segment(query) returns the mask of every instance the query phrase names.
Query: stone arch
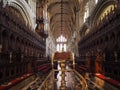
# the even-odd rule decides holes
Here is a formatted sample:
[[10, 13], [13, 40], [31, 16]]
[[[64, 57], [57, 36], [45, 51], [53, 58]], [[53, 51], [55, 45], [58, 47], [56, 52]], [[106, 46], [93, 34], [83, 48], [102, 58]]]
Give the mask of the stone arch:
[[26, 22], [26, 25], [33, 29], [35, 29], [35, 24], [33, 18], [35, 18], [35, 15], [31, 14], [33, 15], [29, 14], [32, 13], [29, 7], [27, 7], [27, 3], [23, 0], [4, 0], [3, 5], [3, 7], [9, 6], [14, 8], [18, 10], [21, 14]]
[[[93, 24], [96, 23], [96, 22], [99, 23], [100, 20], [101, 20], [101, 17], [104, 18], [104, 16], [111, 10], [111, 8], [114, 9], [116, 2], [115, 0], [105, 0], [104, 2], [103, 0], [99, 1], [99, 3], [97, 4], [96, 8], [94, 9], [93, 16], [91, 17], [92, 19], [91, 20], [94, 20], [92, 21]], [[102, 16], [103, 15], [103, 17]], [[104, 14], [104, 15], [103, 15]]]
[[90, 29], [85, 23], [81, 28], [81, 31], [80, 29], [79, 34], [81, 37], [84, 36], [89, 33]]

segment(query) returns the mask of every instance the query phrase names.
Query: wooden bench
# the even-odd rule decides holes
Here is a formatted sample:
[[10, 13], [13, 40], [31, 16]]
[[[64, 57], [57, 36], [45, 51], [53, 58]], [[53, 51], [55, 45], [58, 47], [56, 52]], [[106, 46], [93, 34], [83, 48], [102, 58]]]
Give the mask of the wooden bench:
[[[111, 78], [107, 78], [107, 77], [101, 74], [96, 73], [92, 74], [96, 77], [97, 77], [113, 85], [118, 88], [120, 88], [120, 82], [115, 80]], [[87, 68], [82, 66], [76, 66], [76, 70], [79, 72], [84, 71], [84, 72], [88, 72]]]

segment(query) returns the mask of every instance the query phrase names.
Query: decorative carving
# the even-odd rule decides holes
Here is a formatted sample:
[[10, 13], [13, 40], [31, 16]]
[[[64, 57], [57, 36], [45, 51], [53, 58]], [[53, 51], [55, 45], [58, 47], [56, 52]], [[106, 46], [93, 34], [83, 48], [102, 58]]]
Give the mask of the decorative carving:
[[[30, 73], [31, 72], [33, 73], [37, 72], [34, 65], [32, 67], [33, 60], [35, 63], [37, 59], [41, 58], [42, 57], [38, 57], [38, 54], [43, 56], [45, 53], [45, 43], [39, 35], [32, 31], [30, 27], [28, 26], [26, 26], [26, 24], [24, 20], [19, 11], [18, 12], [12, 7], [7, 6], [3, 8], [0, 8], [0, 43], [0, 69], [4, 68], [2, 73], [3, 73], [4, 76], [0, 79], [0, 82], [9, 81], [10, 79], [17, 78], [17, 77], [29, 72], [28, 68], [30, 67], [31, 69]], [[41, 59], [43, 62], [48, 63], [43, 57], [43, 60]], [[11, 70], [12, 68], [12, 73], [15, 72], [17, 72], [11, 75], [11, 73], [10, 75]], [[43, 64], [42, 62], [40, 65]], [[32, 52], [32, 56], [31, 54]], [[30, 66], [29, 65], [30, 63]], [[7, 70], [9, 71], [6, 71]]]
[[[120, 18], [120, 1], [118, 1], [116, 5], [115, 4], [114, 9], [110, 9], [110, 11], [106, 14], [104, 18], [97, 23], [93, 23], [89, 33], [85, 36], [82, 37], [78, 45], [79, 45], [79, 54], [85, 56], [85, 57], [80, 56], [81, 59], [82, 57], [83, 62], [81, 61], [79, 61], [80, 64], [80, 62], [84, 63], [87, 59], [87, 65], [88, 69], [92, 69], [93, 67], [93, 71], [99, 73], [107, 75], [109, 77], [113, 78], [117, 80], [120, 80], [119, 75], [116, 73], [120, 73], [118, 69], [119, 67], [120, 62], [119, 54], [116, 52], [119, 52], [119, 40], [118, 42], [119, 36], [118, 37], [119, 32], [120, 24], [119, 26]], [[88, 51], [90, 51], [92, 50], [94, 51], [94, 55], [88, 57], [86, 56], [85, 55]], [[100, 48], [100, 51], [97, 49]], [[88, 65], [91, 64], [93, 65]], [[91, 71], [92, 73], [92, 70]]]

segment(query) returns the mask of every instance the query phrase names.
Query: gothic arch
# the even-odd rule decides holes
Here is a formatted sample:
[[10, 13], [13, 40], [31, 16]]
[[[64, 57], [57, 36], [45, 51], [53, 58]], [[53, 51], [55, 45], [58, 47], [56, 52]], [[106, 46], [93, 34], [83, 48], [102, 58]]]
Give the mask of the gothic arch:
[[[99, 21], [102, 16], [102, 14], [104, 14], [103, 19], [105, 15], [105, 12], [107, 15], [107, 11], [109, 12], [111, 8], [112, 6], [113, 9], [114, 7], [117, 2], [116, 0], [104, 0], [106, 1], [102, 0], [100, 1], [99, 1], [94, 10], [92, 14], [91, 19], [93, 24], [97, 22], [99, 22]], [[111, 7], [110, 7], [110, 6], [111, 6]], [[109, 10], [109, 11], [108, 11], [108, 10]]]
[[27, 8], [27, 3], [23, 0], [3, 0], [3, 7], [9, 6], [14, 8], [20, 12], [24, 19], [27, 26], [28, 26], [34, 30], [35, 28], [35, 26], [33, 18], [35, 18], [35, 16], [30, 14], [31, 12], [30, 8], [28, 6]]

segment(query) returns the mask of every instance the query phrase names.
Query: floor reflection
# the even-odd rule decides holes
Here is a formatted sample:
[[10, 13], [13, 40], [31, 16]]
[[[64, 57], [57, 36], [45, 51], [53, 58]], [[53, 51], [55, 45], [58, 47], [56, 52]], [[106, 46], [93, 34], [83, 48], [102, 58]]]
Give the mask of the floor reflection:
[[[75, 76], [73, 72], [65, 72], [66, 76], [65, 78], [66, 84], [66, 89], [69, 90], [82, 90], [79, 88], [80, 89], [75, 88], [77, 84], [76, 85], [76, 81]], [[56, 86], [55, 84], [55, 90], [60, 90], [61, 82], [61, 71], [59, 71], [57, 75], [57, 81], [55, 82]], [[71, 69], [67, 64], [66, 66], [66, 70], [71, 70]], [[60, 68], [60, 64], [58, 64], [58, 70], [62, 69]]]

